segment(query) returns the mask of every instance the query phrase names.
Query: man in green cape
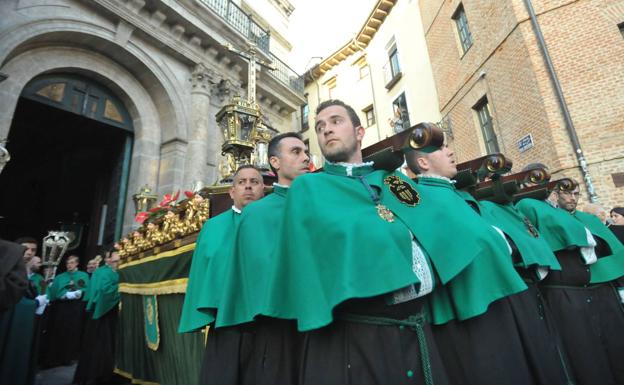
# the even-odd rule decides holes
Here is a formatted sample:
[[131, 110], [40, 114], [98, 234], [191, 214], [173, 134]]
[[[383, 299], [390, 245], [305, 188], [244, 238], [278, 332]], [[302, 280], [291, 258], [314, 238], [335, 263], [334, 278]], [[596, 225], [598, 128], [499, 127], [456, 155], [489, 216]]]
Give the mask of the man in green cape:
[[45, 327], [47, 337], [44, 347], [42, 362], [44, 367], [53, 367], [61, 365], [68, 365], [73, 361], [78, 359], [80, 348], [84, 316], [84, 302], [80, 300], [89, 283], [89, 275], [78, 269], [79, 259], [77, 255], [69, 255], [65, 262], [67, 270], [57, 275], [47, 288], [46, 294], [50, 302], [49, 309], [49, 315]]
[[41, 268], [41, 258], [37, 256], [34, 256], [27, 265], [27, 270], [28, 278], [37, 291], [37, 295], [43, 294], [44, 286], [44, 278], [39, 272]]
[[617, 373], [621, 370], [621, 365], [613, 365], [606, 340], [621, 335], [621, 325], [618, 332], [607, 334], [601, 324], [603, 300], [603, 291], [608, 292], [614, 290], [610, 285], [597, 283], [593, 284], [593, 268], [596, 264], [597, 258], [595, 251], [596, 241], [586, 226], [564, 210], [557, 207], [560, 186], [556, 186], [549, 199], [543, 201], [530, 198], [525, 198], [516, 203], [516, 207], [527, 217], [547, 242], [557, 258], [562, 270], [558, 271], [552, 270], [538, 285], [549, 307], [561, 336], [563, 344], [570, 360], [570, 368], [578, 383], [594, 385], [603, 384], [610, 385], [624, 383]]
[[278, 237], [275, 252], [268, 268], [269, 289], [261, 315], [296, 320], [302, 340], [298, 355], [301, 361], [298, 373], [300, 384], [370, 384], [385, 383], [444, 384], [448, 383], [427, 319], [425, 298], [435, 288], [434, 264], [438, 263], [446, 279], [451, 279], [469, 265], [470, 261], [452, 256], [432, 262], [415, 235], [425, 230], [412, 214], [420, 208], [421, 199], [412, 182], [397, 172], [374, 170], [373, 164], [362, 162], [361, 145], [365, 131], [355, 111], [339, 100], [328, 100], [318, 105], [315, 128], [319, 145], [326, 160], [322, 172], [300, 176], [293, 182], [286, 199], [281, 233]]
[[115, 363], [115, 340], [120, 297], [119, 290], [119, 275], [117, 271], [120, 260], [117, 251], [110, 251], [105, 259], [105, 265], [98, 268], [93, 272], [88, 291], [88, 300], [86, 305], [87, 319], [81, 350], [80, 358], [76, 370], [73, 383], [80, 384], [94, 383], [99, 384], [109, 384], [114, 375], [113, 371]]
[[[266, 289], [268, 270], [272, 263], [271, 259], [275, 245], [275, 235], [281, 231], [282, 212], [289, 187], [294, 179], [309, 171], [309, 158], [305, 144], [299, 133], [289, 132], [275, 136], [268, 144], [268, 158], [271, 169], [277, 176], [277, 183], [273, 183], [273, 192], [266, 197], [249, 205], [242, 214], [232, 254], [222, 283], [223, 290], [217, 312], [216, 327], [211, 330], [207, 341], [206, 352], [202, 367], [201, 384], [289, 384], [296, 380], [296, 342], [297, 336], [295, 324], [291, 321], [280, 320], [263, 317], [255, 318], [261, 313]], [[237, 356], [224, 354], [228, 348], [224, 341], [231, 334], [241, 335], [242, 347]], [[237, 361], [228, 363], [224, 362], [224, 356]]]
[[597, 242], [595, 248], [597, 260], [590, 267], [591, 278], [590, 283], [597, 286], [593, 292], [593, 297], [591, 303], [594, 313], [599, 316], [599, 323], [603, 338], [603, 343], [608, 353], [612, 369], [617, 383], [624, 383], [624, 369], [620, 364], [624, 359], [624, 314], [618, 289], [621, 290], [624, 273], [624, 246], [597, 216], [577, 210], [580, 193], [578, 184], [573, 191], [556, 191], [557, 203], [560, 208], [570, 213], [573, 217], [587, 228]]
[[[477, 256], [471, 264], [472, 269], [467, 269], [433, 295], [431, 302], [435, 308], [443, 293], [456, 303], [461, 303], [462, 293], [456, 286], [472, 289], [476, 297], [485, 301], [486, 311], [474, 318], [459, 317], [447, 323], [437, 322], [434, 333], [452, 383], [467, 384], [538, 384], [547, 385], [554, 384], [567, 385], [570, 380], [556, 344], [558, 337], [550, 335], [549, 325], [544, 322], [535, 290], [520, 290], [508, 296], [490, 296], [499, 288], [508, 285], [502, 278], [512, 282], [521, 280], [508, 249], [503, 252], [492, 249]], [[468, 236], [486, 240], [486, 234], [493, 234], [497, 242], [508, 243], [508, 247], [520, 258], [516, 245], [520, 243], [529, 267], [559, 267], [556, 260], [546, 245], [534, 240], [534, 236], [524, 237], [526, 226], [518, 230], [516, 226], [517, 218], [502, 220], [490, 214], [496, 209], [491, 207], [487, 210], [469, 195], [455, 189], [452, 179], [457, 173], [453, 152], [447, 146], [429, 147], [406, 153], [407, 166], [417, 175], [419, 191], [440, 212], [448, 211], [462, 219], [467, 229], [472, 229]], [[456, 243], [457, 231], [437, 229], [446, 240], [441, 244]], [[538, 245], [551, 254], [540, 255]], [[538, 338], [548, 337], [547, 341], [533, 341], [533, 337]], [[506, 227], [501, 232], [500, 226]]]
[[229, 191], [233, 204], [232, 208], [208, 220], [204, 225], [198, 236], [193, 257], [178, 332], [191, 332], [205, 327], [215, 321], [215, 309], [217, 308], [223, 286], [222, 282], [225, 271], [231, 257], [232, 248], [240, 220], [241, 212], [248, 204], [264, 197], [264, 187], [262, 175], [253, 165], [244, 165], [234, 172], [232, 186]]

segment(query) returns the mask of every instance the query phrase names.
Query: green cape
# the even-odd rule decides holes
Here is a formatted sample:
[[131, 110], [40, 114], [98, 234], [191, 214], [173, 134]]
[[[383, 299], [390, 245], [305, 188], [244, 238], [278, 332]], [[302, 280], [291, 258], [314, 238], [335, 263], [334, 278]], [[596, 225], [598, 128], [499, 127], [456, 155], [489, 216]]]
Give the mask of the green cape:
[[[299, 176], [290, 187], [283, 212], [282, 232], [277, 238], [276, 251], [270, 267], [269, 293], [264, 315], [297, 320], [300, 332], [315, 329], [331, 323], [333, 319], [332, 311], [335, 306], [348, 299], [381, 295], [419, 282], [412, 270], [411, 238], [408, 229], [399, 218], [389, 222], [381, 218], [369, 193], [359, 179], [345, 176], [345, 168], [328, 162], [324, 166], [324, 172]], [[392, 175], [382, 171], [373, 171], [371, 167], [352, 168], [355, 176], [365, 176], [370, 182], [370, 177]]]
[[[293, 184], [288, 194], [284, 211], [285, 216], [272, 267], [270, 288], [265, 315], [298, 320], [298, 329], [304, 331], [322, 327], [332, 322], [332, 311], [335, 306], [350, 298], [370, 297], [394, 291], [419, 281], [412, 270], [411, 232], [415, 236], [430, 260], [442, 282], [451, 284], [450, 293], [463, 296], [456, 304], [458, 316], [472, 316], [487, 309], [489, 293], [497, 298], [527, 288], [517, 275], [511, 277], [511, 285], [489, 291], [492, 286], [479, 275], [477, 281], [472, 280], [482, 269], [480, 258], [477, 264], [471, 263], [478, 255], [501, 252], [506, 246], [499, 236], [461, 200], [461, 206], [454, 190], [419, 188], [420, 200], [415, 206], [409, 206], [409, 200], [399, 200], [399, 194], [383, 181], [388, 177], [400, 178], [402, 184], [414, 188], [414, 183], [399, 172], [373, 171], [371, 166], [353, 168], [351, 177], [347, 175], [348, 168], [326, 162], [323, 173], [300, 176]], [[370, 193], [359, 178], [364, 178], [379, 195], [380, 203], [393, 212], [396, 221], [390, 223], [382, 218]], [[454, 316], [453, 306], [437, 306], [436, 300], [432, 310], [443, 312], [439, 317]], [[457, 282], [450, 281], [467, 269], [469, 273]], [[455, 293], [455, 288], [472, 291], [465, 293]], [[473, 221], [484, 226], [465, 226]], [[469, 216], [462, 219], [455, 209]], [[508, 276], [503, 274], [501, 280], [507, 280]], [[455, 242], [448, 242], [451, 235]]]
[[499, 299], [527, 289], [526, 285], [514, 269], [508, 247], [503, 237], [466, 202], [466, 198], [471, 196], [455, 188], [452, 182], [443, 179], [423, 176], [418, 178], [418, 190], [422, 198], [421, 207], [428, 209], [419, 213], [414, 219], [430, 231], [426, 238], [418, 238], [424, 242], [434, 240], [437, 247], [434, 251], [426, 250], [435, 263], [436, 258], [451, 258], [444, 253], [453, 252], [452, 257], [469, 257], [472, 262], [454, 278], [434, 292], [430, 298], [432, 320], [433, 324], [442, 324], [454, 319], [463, 320], [477, 316], [487, 311], [489, 305]]
[[63, 295], [69, 291], [79, 290], [83, 291], [88, 290], [89, 281], [90, 281], [88, 274], [79, 270], [72, 272], [67, 271], [56, 276], [51, 284], [47, 287], [46, 294], [49, 300], [52, 301], [59, 300]]
[[565, 211], [554, 207], [544, 201], [537, 200], [530, 198], [525, 198], [516, 203], [516, 208], [530, 220], [548, 243], [553, 252], [573, 247], [588, 247], [587, 233], [584, 225], [575, 219]]
[[120, 297], [118, 288], [119, 280], [119, 274], [107, 265], [97, 268], [92, 274], [92, 286], [89, 291], [89, 299], [87, 303], [86, 309], [93, 312], [92, 319], [98, 319], [104, 315], [119, 303]]
[[242, 214], [231, 259], [224, 282], [224, 287], [217, 315], [216, 326], [221, 327], [234, 325], [252, 321], [256, 315], [261, 314], [266, 299], [269, 270], [272, 264], [276, 235], [280, 234], [283, 214], [288, 188], [274, 184], [273, 193], [262, 199], [246, 206]]
[[479, 205], [481, 209], [481, 214], [484, 219], [493, 225], [499, 228], [512, 239], [516, 246], [522, 259], [521, 265], [524, 269], [533, 266], [547, 267], [553, 270], [561, 270], [561, 266], [549, 245], [542, 235], [537, 232], [537, 237], [532, 234], [525, 222], [527, 219], [517, 208], [510, 204], [503, 205], [488, 201], [480, 201]]
[[29, 278], [35, 288], [37, 292], [37, 295], [41, 295], [43, 290], [43, 286], [44, 278], [41, 274], [37, 273], [33, 273]]
[[615, 236], [612, 231], [603, 224], [597, 216], [580, 211], [576, 211], [573, 216], [587, 227], [592, 234], [603, 239], [609, 246], [612, 252], [611, 255], [600, 257], [597, 262], [590, 266], [591, 278], [591, 283], [600, 283], [610, 281], [624, 276], [624, 246]]
[[215, 314], [214, 310], [218, 304], [222, 289], [225, 270], [231, 258], [233, 240], [238, 227], [241, 215], [231, 209], [208, 220], [202, 228], [197, 240], [193, 256], [178, 332], [190, 332], [201, 328], [215, 321]]

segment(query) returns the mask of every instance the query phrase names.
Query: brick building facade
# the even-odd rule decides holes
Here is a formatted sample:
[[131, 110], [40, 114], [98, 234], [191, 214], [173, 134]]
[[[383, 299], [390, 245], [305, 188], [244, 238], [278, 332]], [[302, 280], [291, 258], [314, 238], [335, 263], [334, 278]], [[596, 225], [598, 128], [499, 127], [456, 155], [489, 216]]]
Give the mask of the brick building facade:
[[[548, 165], [554, 178], [570, 176], [582, 183], [582, 204], [588, 202], [588, 191], [554, 85], [553, 78], [546, 64], [525, 0], [486, 1], [482, 0], [420, 0], [421, 15], [436, 86], [441, 115], [450, 120], [453, 134], [451, 142], [460, 162], [497, 150], [514, 159], [514, 172], [531, 162], [542, 162]], [[590, 0], [531, 0], [532, 5], [586, 162], [598, 202], [607, 207], [624, 204], [624, 96], [618, 89], [624, 79], [624, 40], [622, 32], [624, 20], [624, 1]]]

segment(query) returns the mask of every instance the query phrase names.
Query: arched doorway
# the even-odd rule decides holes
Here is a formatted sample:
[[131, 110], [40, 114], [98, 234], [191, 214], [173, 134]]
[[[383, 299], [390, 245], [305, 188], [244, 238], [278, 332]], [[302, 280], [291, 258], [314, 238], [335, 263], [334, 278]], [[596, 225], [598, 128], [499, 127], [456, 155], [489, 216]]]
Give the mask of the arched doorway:
[[124, 105], [108, 89], [88, 78], [72, 74], [49, 74], [34, 78], [24, 88], [16, 108], [8, 138], [7, 147], [12, 157], [0, 177], [0, 237], [14, 239], [19, 236], [28, 235], [41, 239], [49, 230], [64, 229], [77, 233], [76, 247], [72, 252], [81, 256], [82, 263], [96, 254], [99, 248], [110, 245], [121, 233], [132, 146], [133, 128], [130, 116]]

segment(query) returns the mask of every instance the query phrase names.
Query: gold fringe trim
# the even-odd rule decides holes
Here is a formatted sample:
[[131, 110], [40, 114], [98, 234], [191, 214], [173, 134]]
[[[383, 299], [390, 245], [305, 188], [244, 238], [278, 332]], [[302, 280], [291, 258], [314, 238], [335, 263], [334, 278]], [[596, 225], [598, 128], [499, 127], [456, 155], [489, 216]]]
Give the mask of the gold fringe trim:
[[119, 283], [119, 292], [129, 294], [152, 295], [173, 294], [186, 293], [186, 290], [188, 282], [188, 278], [177, 279], [157, 282], [137, 284], [125, 283]]
[[173, 257], [178, 255], [189, 251], [194, 250], [196, 243], [192, 243], [175, 249], [167, 251], [148, 257], [140, 259], [135, 261], [131, 261], [123, 264], [120, 264], [118, 269], [120, 270], [129, 267], [134, 266], [145, 263], [164, 258]]
[[160, 385], [159, 383], [153, 382], [148, 381], [134, 378], [131, 373], [126, 372], [116, 367], [113, 371], [115, 373], [124, 377], [128, 379], [130, 379], [132, 384], [147, 385]]

